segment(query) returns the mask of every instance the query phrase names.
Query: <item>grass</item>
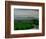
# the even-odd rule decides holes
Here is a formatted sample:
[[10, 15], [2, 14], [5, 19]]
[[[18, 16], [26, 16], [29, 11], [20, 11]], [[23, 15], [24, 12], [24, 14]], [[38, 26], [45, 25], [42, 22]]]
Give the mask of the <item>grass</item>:
[[14, 30], [21, 30], [32, 29], [34, 28], [34, 25], [37, 25], [36, 29], [37, 27], [38, 29], [39, 21], [36, 19], [32, 19], [34, 20], [14, 20]]

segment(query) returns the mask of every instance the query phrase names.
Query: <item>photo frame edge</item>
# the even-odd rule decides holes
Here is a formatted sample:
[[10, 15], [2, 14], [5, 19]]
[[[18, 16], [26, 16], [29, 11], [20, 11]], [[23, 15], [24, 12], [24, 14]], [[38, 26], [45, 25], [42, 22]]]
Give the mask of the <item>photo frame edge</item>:
[[[13, 37], [16, 38], [16, 37], [33, 37], [33, 35], [31, 36], [30, 35], [27, 36], [26, 35], [24, 36], [24, 35], [16, 35], [16, 37], [15, 37], [15, 35], [12, 35], [10, 34], [10, 26], [9, 25], [10, 25], [10, 5], [13, 5], [11, 4], [12, 2], [11, 1], [9, 2], [9, 1], [5, 1], [5, 6], [6, 8], [5, 8], [5, 38], [13, 38]], [[42, 8], [43, 12], [42, 12], [43, 14], [42, 15], [44, 16], [42, 17], [43, 20], [42, 20], [43, 22], [42, 23], [43, 25], [42, 25], [42, 33], [41, 34], [40, 33], [36, 34], [36, 36], [44, 36], [45, 35], [45, 23], [44, 22], [45, 22], [45, 11], [44, 10], [46, 9], [44, 8], [44, 3], [41, 3], [41, 4], [39, 3], [42, 6], [43, 9]], [[16, 3], [19, 3], [19, 2], [16, 2]], [[7, 18], [9, 16], [9, 19]], [[27, 3], [26, 1], [25, 3]], [[30, 2], [31, 3], [31, 2]], [[10, 3], [10, 4], [9, 4]], [[41, 4], [42, 4], [42, 5]], [[36, 5], [37, 6], [37, 5]], [[8, 10], [7, 10], [8, 9]], [[9, 11], [9, 12], [8, 11]], [[8, 15], [9, 14], [9, 15]], [[8, 26], [9, 26], [9, 27]], [[9, 29], [9, 30], [8, 29]], [[39, 34], [39, 35], [38, 35]]]

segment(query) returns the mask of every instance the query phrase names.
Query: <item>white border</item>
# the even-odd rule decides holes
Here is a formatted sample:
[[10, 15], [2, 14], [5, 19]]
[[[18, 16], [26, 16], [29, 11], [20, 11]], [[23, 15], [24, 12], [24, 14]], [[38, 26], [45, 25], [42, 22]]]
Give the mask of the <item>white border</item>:
[[[41, 33], [42, 31], [42, 7], [40, 6], [25, 6], [15, 5], [11, 5], [11, 34], [20, 34], [31, 33]], [[28, 30], [14, 30], [14, 8], [18, 8], [25, 9], [39, 9], [39, 30], [34, 29]]]

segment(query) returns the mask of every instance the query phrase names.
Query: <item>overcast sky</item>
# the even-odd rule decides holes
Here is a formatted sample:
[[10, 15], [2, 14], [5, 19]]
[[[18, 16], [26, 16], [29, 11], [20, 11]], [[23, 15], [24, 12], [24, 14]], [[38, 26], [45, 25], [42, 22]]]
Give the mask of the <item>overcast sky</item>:
[[39, 18], [39, 10], [37, 9], [16, 9], [15, 7], [14, 12], [14, 18], [17, 19], [21, 19], [23, 17], [30, 17]]

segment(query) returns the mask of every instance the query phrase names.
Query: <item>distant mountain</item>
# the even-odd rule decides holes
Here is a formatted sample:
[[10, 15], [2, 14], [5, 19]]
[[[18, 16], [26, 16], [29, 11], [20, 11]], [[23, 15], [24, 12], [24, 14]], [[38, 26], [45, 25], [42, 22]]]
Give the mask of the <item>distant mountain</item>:
[[28, 20], [37, 19], [39, 18], [31, 17], [17, 17], [14, 19], [19, 20]]

